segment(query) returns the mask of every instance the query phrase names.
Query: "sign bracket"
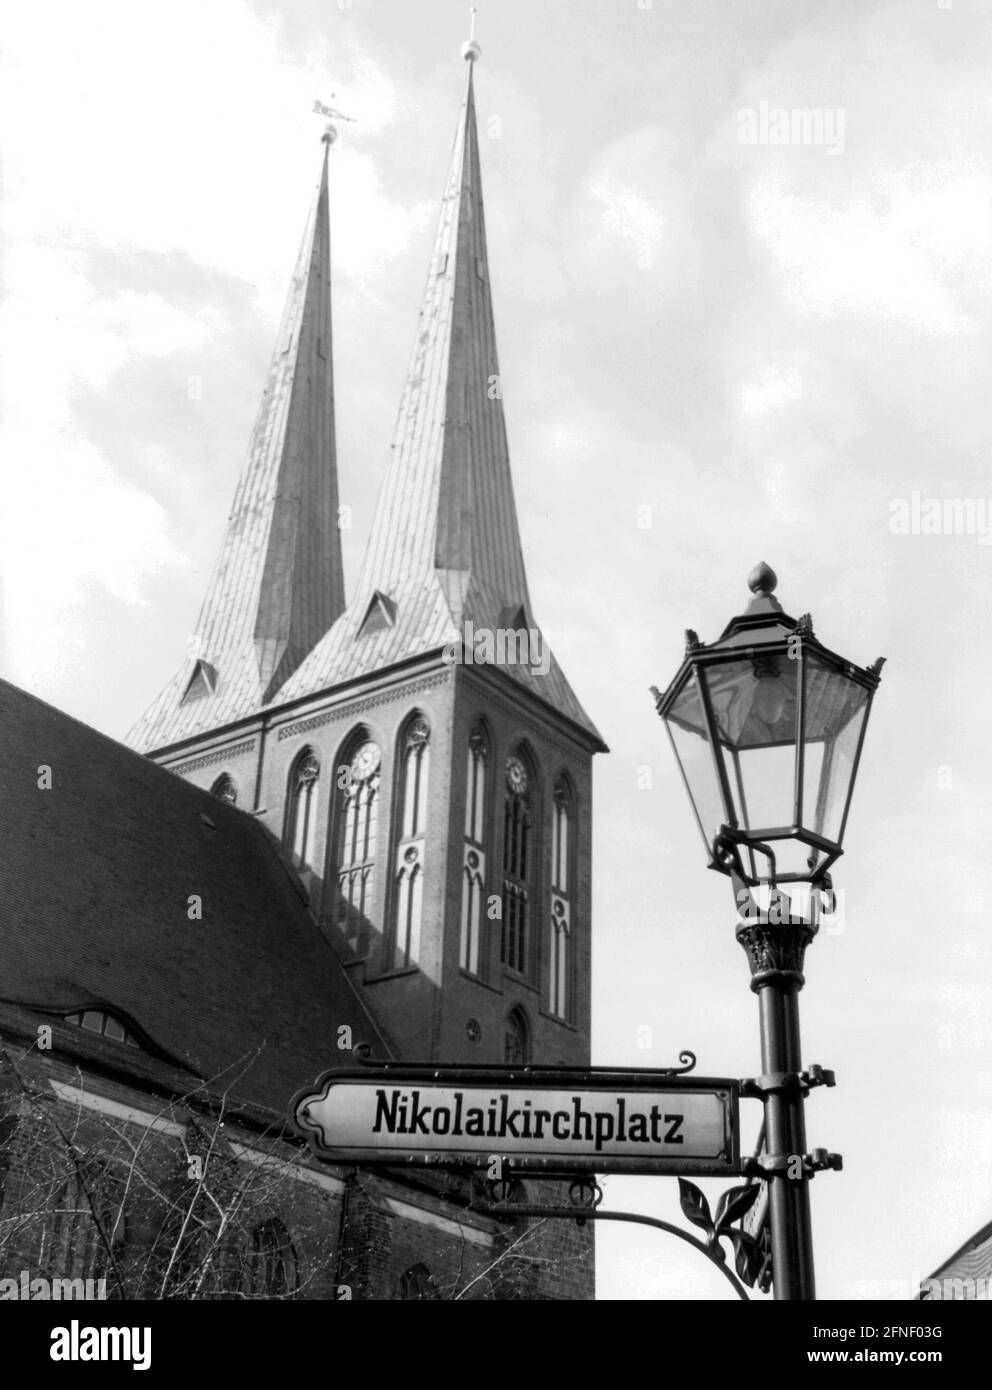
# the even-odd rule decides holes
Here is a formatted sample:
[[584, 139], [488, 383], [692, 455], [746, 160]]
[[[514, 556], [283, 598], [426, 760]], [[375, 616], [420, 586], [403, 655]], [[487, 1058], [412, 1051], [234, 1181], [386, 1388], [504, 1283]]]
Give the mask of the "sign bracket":
[[[688, 1193], [680, 1180], [683, 1209], [694, 1223], [704, 1227], [707, 1237], [705, 1241], [672, 1223], [642, 1214], [601, 1209], [604, 1192], [595, 1180], [582, 1175], [570, 1184], [568, 1205], [546, 1205], [512, 1202], [512, 1179], [502, 1183], [487, 1183], [484, 1189], [486, 1201], [473, 1201], [472, 1209], [487, 1216], [574, 1220], [580, 1228], [589, 1220], [602, 1220], [644, 1225], [671, 1235], [689, 1244], [713, 1264], [728, 1281], [741, 1301], [750, 1301], [741, 1279], [729, 1268], [726, 1253], [720, 1243], [721, 1237], [730, 1240], [736, 1252], [738, 1273], [747, 1273], [747, 1250], [742, 1258], [743, 1239], [731, 1224], [745, 1201], [749, 1206], [754, 1197], [735, 1199], [734, 1194], [751, 1193], [753, 1189], [736, 1188], [724, 1195], [717, 1209], [718, 1220], [714, 1226], [707, 1209], [705, 1221], [695, 1204], [699, 1191], [690, 1183]], [[499, 1189], [507, 1190], [509, 1199], [502, 1199]]]
[[647, 1068], [593, 1066], [577, 1068], [567, 1064], [538, 1064], [502, 1065], [491, 1063], [464, 1063], [444, 1065], [429, 1061], [396, 1061], [373, 1058], [371, 1044], [361, 1042], [354, 1045], [351, 1055], [356, 1062], [378, 1073], [422, 1073], [425, 1080], [441, 1075], [451, 1078], [491, 1077], [507, 1081], [514, 1077], [531, 1079], [580, 1076], [605, 1080], [612, 1077], [662, 1078], [683, 1076], [693, 1071], [697, 1063], [696, 1055], [690, 1049], [682, 1049], [679, 1054], [679, 1066]]

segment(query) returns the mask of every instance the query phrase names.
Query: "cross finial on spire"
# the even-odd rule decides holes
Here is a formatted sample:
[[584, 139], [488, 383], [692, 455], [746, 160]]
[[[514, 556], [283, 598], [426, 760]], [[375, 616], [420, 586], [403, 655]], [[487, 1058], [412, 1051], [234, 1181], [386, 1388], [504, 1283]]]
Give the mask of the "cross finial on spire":
[[470, 10], [470, 34], [469, 39], [461, 48], [462, 57], [467, 61], [474, 64], [481, 55], [481, 48], [475, 39], [475, 27], [476, 7], [472, 6]]
[[[337, 139], [337, 130], [333, 123], [333, 119], [353, 122], [355, 118], [350, 117], [316, 99], [313, 108], [314, 113], [329, 118], [322, 137], [323, 142], [330, 145]], [[332, 99], [335, 94], [331, 93]]]

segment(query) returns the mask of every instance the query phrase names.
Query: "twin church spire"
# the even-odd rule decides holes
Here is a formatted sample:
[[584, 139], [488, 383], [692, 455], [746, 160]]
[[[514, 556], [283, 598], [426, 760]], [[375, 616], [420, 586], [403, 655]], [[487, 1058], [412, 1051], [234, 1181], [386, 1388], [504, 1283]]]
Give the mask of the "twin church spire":
[[[327, 152], [262, 401], [219, 559], [202, 608], [190, 658], [129, 734], [131, 745], [152, 753], [283, 703], [452, 644], [468, 630], [528, 629], [540, 650], [544, 645], [533, 623], [510, 470], [494, 324], [473, 84], [478, 45], [472, 41], [462, 50], [469, 63], [465, 93], [413, 352], [388, 465], [354, 597], [345, 605], [339, 531], [330, 309], [330, 241]], [[541, 663], [508, 667], [508, 673], [598, 741], [599, 737], [549, 652]]]
[[487, 607], [493, 600], [528, 610], [529, 600], [510, 471], [495, 334], [473, 86], [474, 61], [469, 63], [466, 90], [420, 315], [417, 338], [401, 402], [389, 468], [371, 534], [359, 588], [392, 588], [435, 571], [456, 623], [465, 608]]

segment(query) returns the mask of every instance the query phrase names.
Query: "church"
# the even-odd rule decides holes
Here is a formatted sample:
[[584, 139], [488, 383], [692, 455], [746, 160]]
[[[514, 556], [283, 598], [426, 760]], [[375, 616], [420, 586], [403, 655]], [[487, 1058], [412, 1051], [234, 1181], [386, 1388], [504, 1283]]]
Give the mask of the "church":
[[607, 748], [547, 645], [531, 605], [514, 497], [498, 361], [473, 86], [478, 44], [465, 44], [466, 83], [414, 345], [382, 486], [356, 585], [345, 595], [335, 438], [329, 170], [334, 129], [325, 132], [317, 186], [242, 473], [188, 656], [121, 745], [0, 681], [2, 915], [0, 926], [0, 1292], [21, 1278], [102, 1281], [108, 1298], [592, 1299], [593, 1236], [569, 1221], [533, 1224], [472, 1209], [468, 1179], [452, 1174], [342, 1169], [313, 1161], [288, 1120], [293, 1095], [329, 1067], [351, 1064], [355, 1051], [408, 1062], [588, 1065], [590, 1044], [592, 757]]

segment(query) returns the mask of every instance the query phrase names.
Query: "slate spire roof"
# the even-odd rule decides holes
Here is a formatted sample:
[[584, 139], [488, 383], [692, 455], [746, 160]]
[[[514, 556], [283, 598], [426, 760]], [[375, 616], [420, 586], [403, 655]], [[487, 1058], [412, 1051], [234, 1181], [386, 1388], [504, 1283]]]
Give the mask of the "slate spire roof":
[[[346, 612], [279, 692], [280, 701], [300, 697], [442, 646], [472, 630], [537, 629], [532, 615], [513, 490], [495, 335], [492, 291], [486, 235], [473, 79], [477, 45], [466, 45], [468, 77], [411, 359], [402, 397], [390, 457], [357, 587]], [[505, 665], [502, 669], [603, 744], [552, 655], [546, 675], [527, 665]]]
[[222, 548], [198, 619], [191, 657], [128, 735], [130, 745], [149, 751], [250, 714], [269, 701], [345, 608], [338, 511], [330, 291], [330, 232], [328, 182], [328, 140], [326, 136], [321, 175], [297, 262], [267, 380]]
[[455, 620], [472, 589], [485, 588], [508, 605], [530, 607], [511, 478], [495, 335], [472, 76], [474, 64], [470, 64], [464, 105], [458, 129], [420, 315], [417, 338], [400, 406], [390, 464], [370, 537], [360, 587], [390, 589], [408, 577], [436, 570]]

